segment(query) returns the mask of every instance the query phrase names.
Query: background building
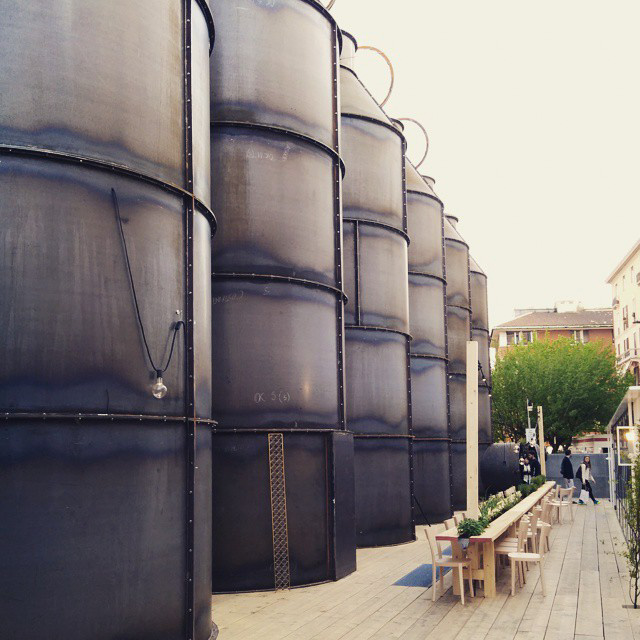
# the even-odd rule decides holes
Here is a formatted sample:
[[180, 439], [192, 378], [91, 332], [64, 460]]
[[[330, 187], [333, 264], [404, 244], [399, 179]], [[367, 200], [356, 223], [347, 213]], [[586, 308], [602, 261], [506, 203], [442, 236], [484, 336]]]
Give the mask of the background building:
[[580, 342], [601, 341], [613, 345], [613, 314], [610, 308], [584, 309], [579, 303], [570, 301], [556, 302], [554, 308], [534, 309], [516, 309], [514, 319], [494, 327], [492, 334], [492, 344], [497, 350], [498, 357], [512, 346], [541, 339], [556, 339], [563, 336]]
[[635, 377], [636, 384], [640, 384], [640, 315], [636, 301], [640, 298], [640, 239], [616, 267], [606, 281], [612, 286], [613, 299], [612, 303], [615, 349], [618, 362], [622, 372], [631, 370]]

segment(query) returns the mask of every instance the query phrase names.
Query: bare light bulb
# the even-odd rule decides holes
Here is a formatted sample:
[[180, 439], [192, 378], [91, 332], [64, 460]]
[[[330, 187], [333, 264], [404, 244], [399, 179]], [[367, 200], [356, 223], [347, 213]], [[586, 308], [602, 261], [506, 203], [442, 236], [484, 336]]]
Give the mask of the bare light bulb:
[[153, 396], [157, 399], [161, 399], [164, 398], [167, 392], [167, 388], [163, 381], [162, 376], [158, 374], [155, 382], [151, 388]]

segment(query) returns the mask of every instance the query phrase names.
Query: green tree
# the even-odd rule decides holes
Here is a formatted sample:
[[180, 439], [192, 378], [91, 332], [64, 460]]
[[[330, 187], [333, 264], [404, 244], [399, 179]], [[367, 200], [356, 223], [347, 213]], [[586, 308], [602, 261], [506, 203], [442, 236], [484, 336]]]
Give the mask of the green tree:
[[494, 435], [497, 440], [507, 437], [516, 440], [524, 438], [527, 421], [526, 401], [543, 406], [546, 439], [557, 446], [570, 444], [572, 437], [588, 431], [602, 431], [624, 395], [627, 388], [633, 381], [631, 374], [620, 375], [616, 368], [615, 356], [610, 346], [598, 341], [583, 344], [564, 338], [551, 341], [548, 338], [512, 347], [497, 361], [492, 378], [492, 411]]

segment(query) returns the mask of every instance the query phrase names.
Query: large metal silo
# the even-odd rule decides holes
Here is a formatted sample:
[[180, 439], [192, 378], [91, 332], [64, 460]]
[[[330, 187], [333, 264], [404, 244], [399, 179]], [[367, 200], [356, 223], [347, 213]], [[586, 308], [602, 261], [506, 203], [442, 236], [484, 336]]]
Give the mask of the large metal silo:
[[413, 443], [414, 493], [416, 522], [420, 524], [439, 522], [451, 516], [450, 457], [451, 440], [449, 434], [447, 392], [448, 387], [447, 368], [447, 340], [445, 306], [446, 301], [443, 226], [443, 205], [430, 184], [419, 174], [408, 160], [406, 166], [407, 211], [408, 232], [411, 239], [408, 252], [411, 349], [411, 386]]
[[404, 157], [405, 145], [404, 138], [362, 84], [351, 66], [356, 41], [345, 33], [345, 49], [340, 74], [342, 141], [341, 153], [345, 163], [346, 173], [343, 185], [344, 269], [347, 300], [345, 307], [346, 342], [346, 400], [348, 429], [355, 434], [356, 527], [358, 546], [375, 546], [405, 542], [414, 538], [410, 452], [411, 426], [409, 370], [408, 271]]
[[18, 2], [0, 0], [0, 321], [3, 328], [0, 340], [0, 636], [17, 640], [41, 637], [70, 640], [136, 638], [207, 640], [212, 633], [210, 588], [211, 458], [210, 250], [214, 221], [210, 208], [208, 127], [209, 55], [213, 34], [211, 14], [205, 2], [171, 0]]
[[355, 570], [353, 439], [346, 431], [343, 380], [343, 303], [338, 96], [337, 70], [340, 33], [328, 12], [316, 0], [226, 0], [212, 5], [218, 35], [210, 66], [216, 81], [211, 87], [212, 206], [220, 223], [213, 250], [213, 411], [218, 424], [213, 440], [213, 591], [271, 589], [337, 579]]
[[[479, 362], [478, 379], [478, 457], [480, 462], [483, 458], [484, 454], [493, 442], [491, 411], [491, 378], [490, 355], [490, 335], [488, 317], [487, 277], [474, 259], [470, 256], [470, 282], [472, 317], [472, 339], [478, 343]], [[484, 495], [488, 487], [483, 482], [482, 474], [480, 474], [480, 494]]]
[[467, 507], [466, 486], [466, 344], [471, 338], [471, 313], [469, 259], [469, 248], [467, 244], [456, 230], [457, 218], [447, 215], [444, 224], [446, 279], [448, 359], [449, 404], [450, 420], [452, 487], [452, 506], [454, 510], [463, 510]]
[[490, 356], [490, 334], [488, 318], [487, 276], [474, 259], [470, 256], [470, 284], [472, 313], [471, 326], [472, 340], [477, 341], [479, 349], [479, 385], [478, 389], [479, 397], [479, 446], [490, 445], [493, 441], [491, 418], [491, 379]]

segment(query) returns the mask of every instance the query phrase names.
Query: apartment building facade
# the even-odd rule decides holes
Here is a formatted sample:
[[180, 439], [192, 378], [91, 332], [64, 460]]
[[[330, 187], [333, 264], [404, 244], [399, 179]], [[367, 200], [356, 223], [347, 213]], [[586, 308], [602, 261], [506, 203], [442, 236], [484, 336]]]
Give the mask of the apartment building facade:
[[631, 371], [635, 377], [635, 384], [640, 385], [640, 241], [639, 239], [606, 280], [612, 286], [612, 296], [613, 318], [615, 349], [618, 365], [622, 372]]
[[613, 347], [613, 314], [611, 308], [585, 309], [579, 303], [571, 301], [562, 301], [555, 304], [553, 308], [531, 309], [516, 309], [514, 319], [494, 327], [492, 334], [492, 344], [497, 350], [498, 358], [514, 345], [533, 342], [535, 340], [553, 340], [564, 337], [583, 343], [595, 341], [600, 341]]

